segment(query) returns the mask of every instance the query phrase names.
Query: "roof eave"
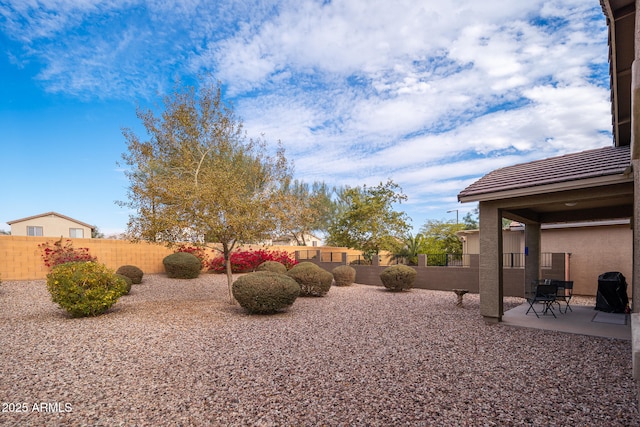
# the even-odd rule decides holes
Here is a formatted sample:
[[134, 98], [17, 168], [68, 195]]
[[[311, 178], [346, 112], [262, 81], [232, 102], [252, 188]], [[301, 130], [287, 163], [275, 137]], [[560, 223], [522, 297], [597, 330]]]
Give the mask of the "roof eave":
[[40, 214], [27, 217], [5, 222], [9, 225], [34, 219], [49, 216], [56, 216], [70, 221], [91, 229], [92, 231], [95, 230], [95, 226], [83, 222], [67, 216], [53, 211]]
[[491, 201], [518, 198], [518, 197], [537, 196], [549, 193], [554, 193], [564, 191], [579, 190], [610, 185], [629, 183], [633, 183], [633, 176], [629, 174], [616, 174], [593, 178], [569, 181], [551, 184], [519, 188], [494, 192], [490, 192], [466, 195], [458, 195], [458, 201], [462, 203]]

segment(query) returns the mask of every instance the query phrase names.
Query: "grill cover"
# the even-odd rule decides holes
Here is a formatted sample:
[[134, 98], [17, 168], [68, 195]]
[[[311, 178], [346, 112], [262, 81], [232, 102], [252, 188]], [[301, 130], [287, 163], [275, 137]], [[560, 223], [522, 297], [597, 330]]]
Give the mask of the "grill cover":
[[596, 305], [595, 309], [600, 311], [614, 313], [624, 313], [628, 305], [627, 286], [625, 277], [619, 272], [608, 272], [598, 276], [598, 289], [596, 297]]

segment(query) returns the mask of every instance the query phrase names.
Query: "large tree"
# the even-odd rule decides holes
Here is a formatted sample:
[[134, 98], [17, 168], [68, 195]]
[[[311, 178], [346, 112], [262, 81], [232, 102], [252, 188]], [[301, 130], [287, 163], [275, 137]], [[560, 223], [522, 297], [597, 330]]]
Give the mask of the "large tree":
[[462, 243], [455, 232], [465, 229], [465, 225], [451, 221], [446, 222], [435, 220], [428, 220], [422, 227], [420, 231], [424, 237], [423, 250], [429, 254], [462, 254]]
[[151, 110], [138, 109], [137, 115], [146, 129], [149, 138], [143, 141], [130, 129], [123, 129], [129, 151], [122, 156], [128, 168], [126, 174], [130, 181], [128, 201], [119, 203], [134, 210], [128, 224], [128, 233], [131, 238], [163, 242], [169, 244], [190, 240], [195, 242], [219, 244], [226, 262], [230, 296], [233, 279], [229, 260], [231, 252], [237, 244], [259, 239], [273, 231], [280, 187], [290, 178], [291, 169], [280, 146], [271, 155], [264, 140], [248, 139], [231, 105], [223, 101], [219, 85], [203, 83], [198, 91], [194, 86], [181, 87], [177, 85], [173, 93], [164, 98], [164, 111], [158, 116]]
[[407, 215], [403, 212], [394, 211], [394, 205], [407, 200], [400, 187], [391, 180], [386, 182], [374, 187], [364, 187], [347, 188], [340, 192], [339, 208], [337, 216], [329, 228], [328, 243], [335, 246], [345, 246], [363, 251], [367, 255], [377, 254], [382, 250], [393, 250], [399, 240], [405, 235], [409, 228]]
[[311, 185], [300, 180], [293, 180], [285, 184], [281, 189], [281, 201], [278, 213], [278, 232], [285, 235], [292, 236], [296, 241], [298, 245], [306, 246], [306, 235], [316, 233], [325, 235], [335, 212], [335, 204], [331, 197], [336, 189], [332, 189], [323, 182], [315, 182]]

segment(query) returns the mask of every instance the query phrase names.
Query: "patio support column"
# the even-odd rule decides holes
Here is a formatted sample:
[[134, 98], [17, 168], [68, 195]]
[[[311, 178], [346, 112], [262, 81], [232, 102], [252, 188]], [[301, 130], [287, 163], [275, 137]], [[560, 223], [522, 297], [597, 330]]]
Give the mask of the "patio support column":
[[539, 223], [525, 223], [525, 262], [524, 281], [525, 291], [527, 290], [533, 281], [541, 278], [540, 260], [541, 258], [541, 227]]
[[502, 217], [500, 208], [488, 202], [479, 202], [479, 214], [480, 232], [479, 279], [480, 311], [486, 322], [495, 323], [502, 321], [503, 309], [503, 255]]
[[[633, 216], [630, 221], [633, 228], [632, 271], [631, 298], [632, 296], [631, 317], [632, 351], [632, 373], [637, 385], [640, 381], [640, 13], [635, 13], [634, 42], [634, 60], [632, 64], [631, 83], [631, 112], [630, 116], [631, 122], [631, 165], [633, 169], [634, 185], [634, 197]], [[637, 404], [640, 405], [640, 393]]]
[[634, 313], [640, 313], [640, 160], [632, 160], [634, 179], [634, 217], [632, 217], [633, 238], [632, 261], [632, 269], [631, 292], [632, 304], [631, 311]]
[[632, 219], [633, 235], [632, 266], [632, 305], [631, 309], [633, 313], [640, 313], [640, 199], [640, 91], [640, 13], [636, 13], [635, 18], [634, 45], [634, 59], [631, 69], [631, 142], [631, 164], [633, 168], [634, 180], [634, 216]]

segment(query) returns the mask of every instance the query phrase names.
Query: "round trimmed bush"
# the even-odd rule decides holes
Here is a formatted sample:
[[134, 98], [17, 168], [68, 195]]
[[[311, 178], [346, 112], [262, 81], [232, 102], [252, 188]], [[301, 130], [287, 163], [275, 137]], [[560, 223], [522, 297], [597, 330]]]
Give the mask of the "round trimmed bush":
[[349, 286], [355, 282], [356, 272], [354, 268], [347, 265], [342, 265], [333, 269], [332, 271], [336, 286]]
[[296, 281], [286, 275], [276, 273], [269, 271], [259, 271], [240, 276], [232, 285], [232, 294], [239, 304], [250, 313], [259, 314], [267, 314], [281, 311], [291, 306], [300, 293], [300, 287]]
[[386, 268], [380, 275], [380, 278], [384, 286], [391, 291], [401, 291], [410, 289], [413, 287], [417, 273], [414, 268], [404, 265], [395, 265]]
[[304, 268], [309, 267], [313, 267], [320, 268], [318, 265], [312, 262], [306, 261], [302, 261], [304, 262], [300, 262], [293, 267], [302, 267]]
[[116, 274], [119, 274], [127, 277], [131, 279], [132, 284], [139, 284], [142, 282], [143, 272], [141, 269], [136, 266], [130, 265], [123, 265], [116, 270]]
[[125, 295], [130, 293], [130, 292], [133, 282], [131, 278], [127, 276], [120, 274], [116, 272], [115, 275], [116, 276], [125, 280], [126, 284], [126, 290]]
[[330, 289], [333, 279], [333, 275], [329, 272], [310, 262], [303, 262], [295, 266], [287, 272], [287, 275], [295, 280], [299, 284], [301, 289], [300, 296], [324, 296]]
[[256, 271], [270, 271], [276, 273], [282, 274], [286, 274], [287, 270], [286, 266], [283, 264], [279, 262], [275, 261], [265, 261], [259, 265], [256, 269]]
[[188, 279], [197, 278], [202, 270], [202, 263], [200, 259], [191, 253], [185, 252], [178, 252], [167, 256], [163, 260], [163, 264], [168, 277], [171, 278]]
[[64, 309], [73, 317], [95, 316], [103, 313], [116, 303], [119, 297], [126, 293], [127, 283], [123, 278], [116, 276], [114, 272], [103, 265], [96, 262], [70, 262], [55, 266], [47, 276], [47, 288], [51, 295], [52, 301]]

